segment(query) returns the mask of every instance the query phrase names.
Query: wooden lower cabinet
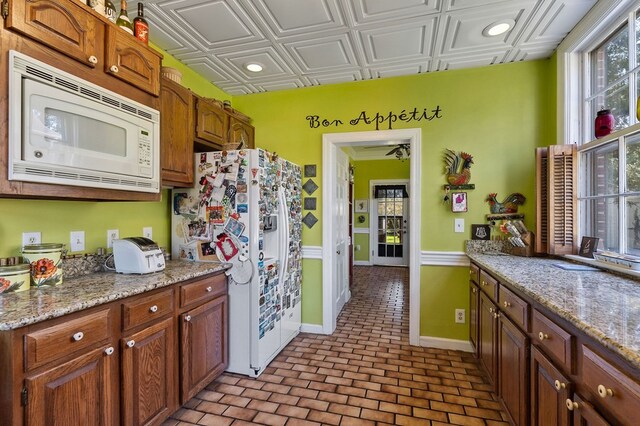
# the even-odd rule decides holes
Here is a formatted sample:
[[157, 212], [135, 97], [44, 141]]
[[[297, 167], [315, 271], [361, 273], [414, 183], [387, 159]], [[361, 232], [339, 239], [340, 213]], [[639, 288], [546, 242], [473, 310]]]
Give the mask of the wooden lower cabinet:
[[123, 418], [122, 425], [150, 425], [162, 423], [177, 407], [176, 385], [174, 372], [175, 362], [174, 318], [168, 318], [122, 339], [121, 344], [122, 357], [121, 372], [121, 402]]
[[185, 403], [201, 390], [216, 377], [223, 372], [228, 364], [228, 337], [227, 333], [228, 303], [226, 294], [180, 315], [181, 331], [180, 347], [182, 376], [181, 387], [181, 404]]
[[478, 313], [479, 332], [478, 341], [479, 349], [478, 351], [480, 360], [488, 373], [491, 384], [495, 385], [497, 381], [497, 358], [496, 354], [497, 334], [496, 326], [497, 318], [497, 308], [487, 295], [481, 292], [479, 298]]
[[566, 408], [572, 412], [573, 426], [609, 426], [610, 424], [596, 411], [592, 405], [585, 401], [576, 393], [572, 399], [566, 399]]
[[117, 384], [118, 368], [116, 352], [114, 346], [104, 346], [89, 351], [62, 364], [25, 379], [25, 388], [28, 396], [25, 413], [26, 424], [30, 426], [49, 425], [113, 425], [118, 423], [117, 402]]
[[479, 344], [478, 345], [479, 336], [479, 332], [478, 323], [479, 319], [478, 315], [479, 295], [479, 290], [477, 285], [471, 280], [469, 284], [470, 288], [470, 297], [469, 320], [470, 327], [469, 331], [469, 335], [470, 341], [474, 350], [475, 355], [478, 356]]
[[497, 322], [498, 332], [497, 358], [498, 382], [497, 390], [512, 423], [520, 426], [528, 424], [529, 400], [529, 338], [508, 319], [503, 314], [499, 314]]
[[570, 426], [570, 412], [566, 406], [566, 401], [569, 396], [572, 385], [567, 377], [561, 373], [543, 353], [535, 347], [531, 347], [531, 352], [532, 356], [531, 369], [531, 426], [544, 426], [549, 425], [566, 426]]

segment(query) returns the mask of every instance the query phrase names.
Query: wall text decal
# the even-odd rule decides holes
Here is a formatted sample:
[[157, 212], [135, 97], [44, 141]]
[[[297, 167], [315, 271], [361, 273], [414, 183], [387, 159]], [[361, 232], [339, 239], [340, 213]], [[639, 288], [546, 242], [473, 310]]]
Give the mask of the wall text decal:
[[[390, 130], [393, 129], [393, 123], [399, 121], [408, 123], [410, 122], [431, 121], [434, 119], [442, 118], [442, 110], [438, 104], [435, 109], [428, 110], [426, 107], [420, 112], [416, 107], [408, 111], [404, 109], [398, 114], [391, 111], [386, 114], [378, 112], [374, 115], [370, 115], [366, 111], [362, 111], [358, 116], [348, 121], [348, 125], [355, 126], [361, 123], [370, 124], [375, 124], [375, 129], [379, 131], [381, 127], [385, 127]], [[329, 119], [321, 117], [318, 115], [307, 115], [306, 118], [311, 129], [322, 127], [338, 127], [346, 124], [340, 119]]]

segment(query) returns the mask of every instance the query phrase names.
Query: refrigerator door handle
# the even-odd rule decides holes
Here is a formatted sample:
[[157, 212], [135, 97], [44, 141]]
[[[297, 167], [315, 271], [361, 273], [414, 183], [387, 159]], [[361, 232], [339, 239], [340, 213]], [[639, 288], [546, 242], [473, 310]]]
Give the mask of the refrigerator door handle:
[[279, 279], [279, 284], [282, 288], [284, 284], [284, 278], [288, 269], [289, 247], [289, 225], [287, 211], [286, 197], [283, 189], [281, 186], [278, 191], [280, 208], [279, 207], [280, 223], [280, 239], [281, 237], [280, 257], [281, 263]]

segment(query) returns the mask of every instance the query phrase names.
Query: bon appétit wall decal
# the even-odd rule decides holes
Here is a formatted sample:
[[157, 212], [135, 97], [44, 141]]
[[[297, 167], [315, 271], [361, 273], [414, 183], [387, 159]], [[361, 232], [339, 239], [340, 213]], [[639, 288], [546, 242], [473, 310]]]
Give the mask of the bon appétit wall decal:
[[[411, 110], [404, 109], [397, 113], [390, 111], [386, 113], [377, 112], [373, 115], [364, 110], [355, 118], [348, 120], [347, 125], [356, 126], [361, 123], [370, 124], [375, 124], [375, 130], [379, 130], [382, 128], [393, 129], [393, 123], [400, 121], [407, 123], [411, 122], [430, 121], [442, 118], [442, 109], [438, 104], [434, 109], [424, 108], [420, 111], [416, 106]], [[343, 120], [326, 118], [319, 115], [307, 115], [305, 119], [309, 122], [309, 127], [313, 129], [321, 127], [338, 127], [346, 125]]]

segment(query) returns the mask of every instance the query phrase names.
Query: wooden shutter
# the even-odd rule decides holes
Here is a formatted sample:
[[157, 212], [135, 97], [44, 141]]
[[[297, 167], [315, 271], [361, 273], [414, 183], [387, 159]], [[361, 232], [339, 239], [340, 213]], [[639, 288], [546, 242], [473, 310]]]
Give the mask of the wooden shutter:
[[537, 197], [536, 222], [537, 229], [536, 244], [537, 253], [560, 254], [571, 254], [576, 253], [578, 248], [577, 238], [577, 147], [573, 145], [553, 145], [546, 148], [537, 148], [536, 153], [536, 193]]

